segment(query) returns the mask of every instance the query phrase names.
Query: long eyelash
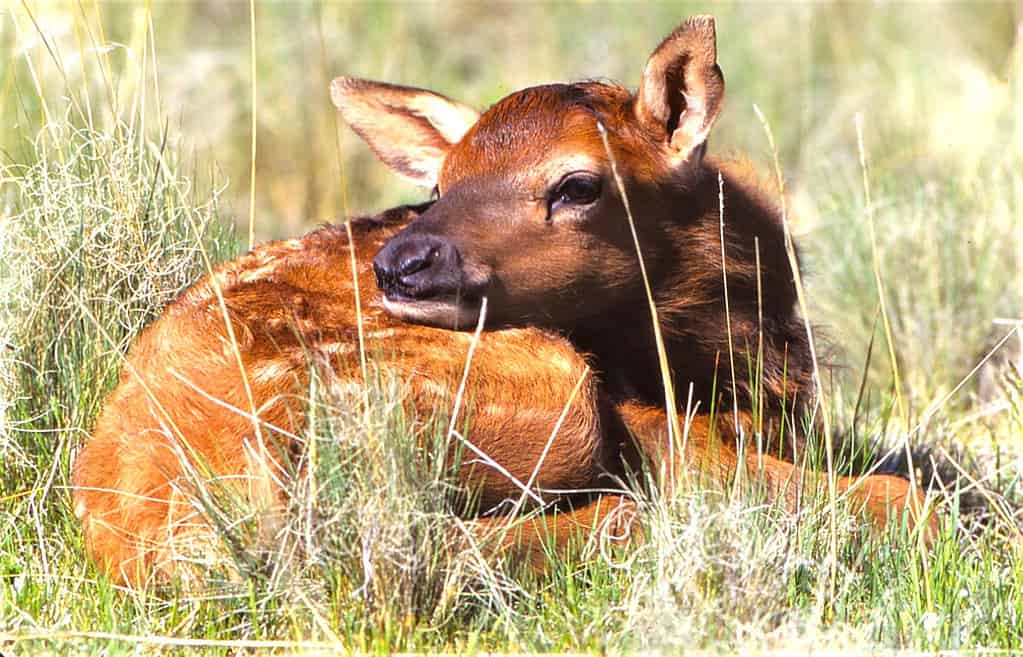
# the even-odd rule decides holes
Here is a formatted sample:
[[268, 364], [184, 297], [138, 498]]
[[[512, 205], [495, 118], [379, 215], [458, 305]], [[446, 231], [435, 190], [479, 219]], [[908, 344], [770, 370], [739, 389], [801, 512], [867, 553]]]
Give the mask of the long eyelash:
[[435, 185], [431, 190], [430, 199], [431, 201], [435, 201], [439, 199], [440, 195], [439, 189], [439, 185]]

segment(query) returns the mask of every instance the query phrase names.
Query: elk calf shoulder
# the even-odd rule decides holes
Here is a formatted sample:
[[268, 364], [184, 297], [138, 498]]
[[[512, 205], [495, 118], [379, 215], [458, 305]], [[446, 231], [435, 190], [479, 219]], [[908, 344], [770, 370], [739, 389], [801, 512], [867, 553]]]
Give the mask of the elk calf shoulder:
[[[353, 286], [348, 249], [356, 248], [363, 307], [362, 327], [373, 366], [411, 384], [409, 403], [430, 416], [438, 409], [452, 409], [473, 335], [406, 324], [387, 315], [376, 302], [368, 256], [418, 213], [413, 209], [395, 209], [378, 218], [353, 223], [354, 247], [349, 244], [344, 226], [324, 228], [302, 238], [264, 245], [216, 270], [181, 295], [138, 338], [126, 358], [117, 387], [106, 400], [91, 437], [73, 462], [74, 510], [83, 524], [88, 551], [112, 577], [138, 586], [154, 576], [160, 581], [182, 572], [180, 555], [196, 547], [209, 552], [216, 539], [197, 502], [204, 486], [218, 480], [255, 507], [271, 512], [283, 506], [289, 469], [281, 462], [302, 445], [291, 437], [302, 433], [311, 365], [318, 363], [343, 382], [362, 387]], [[466, 437], [502, 471], [466, 458], [459, 475], [461, 482], [478, 493], [480, 512], [523, 493], [515, 481], [557, 490], [592, 487], [604, 469], [605, 453], [594, 379], [587, 375], [587, 363], [565, 340], [535, 328], [482, 334], [474, 354], [461, 414], [471, 422]], [[560, 420], [557, 445], [541, 460], [546, 440]], [[570, 392], [581, 382], [578, 394], [569, 406]]]

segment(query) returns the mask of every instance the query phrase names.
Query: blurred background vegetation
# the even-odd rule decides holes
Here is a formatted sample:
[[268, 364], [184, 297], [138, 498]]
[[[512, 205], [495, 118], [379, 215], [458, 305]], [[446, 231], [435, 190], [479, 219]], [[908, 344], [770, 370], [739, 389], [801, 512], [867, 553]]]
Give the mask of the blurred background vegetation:
[[[1023, 15], [1021, 2], [949, 3], [758, 3], [632, 2], [496, 3], [473, 2], [255, 3], [254, 27], [249, 2], [29, 2], [0, 11], [0, 152], [7, 162], [27, 164], [35, 157], [34, 141], [49, 116], [102, 126], [135, 112], [147, 131], [164, 134], [188, 156], [195, 186], [221, 190], [219, 211], [241, 226], [248, 224], [254, 84], [256, 101], [255, 232], [257, 240], [295, 235], [318, 223], [426, 196], [391, 174], [347, 128], [339, 126], [327, 90], [330, 79], [342, 73], [435, 89], [481, 108], [523, 85], [600, 76], [635, 86], [649, 51], [686, 15], [707, 11], [717, 16], [720, 60], [727, 82], [727, 106], [710, 142], [715, 151], [747, 154], [767, 175], [772, 153], [752, 106], [761, 107], [775, 134], [804, 254], [816, 321], [841, 349], [834, 361], [858, 370], [874, 332], [878, 295], [873, 276], [854, 118], [862, 113], [879, 240], [879, 254], [905, 395], [916, 418], [954, 387], [999, 335], [992, 319], [1019, 317], [1023, 295], [1014, 282], [1023, 253], [1020, 158], [1023, 142], [1019, 23]], [[878, 349], [869, 368], [870, 382], [885, 389], [895, 384], [890, 363]]]
[[[602, 76], [635, 87], [649, 52], [685, 15], [712, 12], [718, 20], [720, 60], [727, 79], [728, 103], [712, 140], [715, 148], [747, 152], [766, 165], [764, 133], [751, 108], [754, 102], [765, 111], [776, 135], [787, 176], [810, 188], [834, 160], [856, 159], [853, 113], [865, 114], [875, 168], [897, 172], [927, 163], [932, 171], [969, 171], [995, 147], [1006, 155], [1007, 138], [1020, 139], [1010, 96], [1019, 7], [1009, 3], [754, 3], [632, 2], [498, 3], [469, 2], [256, 3], [257, 223], [260, 238], [288, 235], [340, 214], [345, 190], [351, 210], [368, 213], [390, 203], [424, 196], [391, 176], [349, 131], [339, 131], [327, 89], [333, 76], [347, 74], [430, 88], [483, 108], [516, 88], [551, 81]], [[10, 158], [22, 159], [44, 112], [32, 87], [40, 86], [50, 112], [63, 112], [66, 97], [93, 98], [95, 116], [103, 121], [129, 110], [141, 82], [140, 59], [148, 54], [152, 89], [146, 100], [155, 120], [187, 140], [202, 170], [214, 165], [230, 187], [231, 206], [238, 217], [247, 217], [252, 110], [249, 6], [248, 2], [30, 2], [1, 14], [2, 84], [0, 145]], [[335, 133], [340, 135], [347, 185], [340, 182]], [[151, 22], [152, 51], [143, 52]]]

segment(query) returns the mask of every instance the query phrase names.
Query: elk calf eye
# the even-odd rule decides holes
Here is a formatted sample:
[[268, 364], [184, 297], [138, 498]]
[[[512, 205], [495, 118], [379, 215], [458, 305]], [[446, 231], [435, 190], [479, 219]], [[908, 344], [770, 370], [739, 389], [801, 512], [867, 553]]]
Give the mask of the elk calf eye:
[[591, 174], [577, 173], [579, 174], [571, 174], [562, 180], [555, 189], [551, 201], [552, 208], [561, 204], [586, 205], [594, 202], [599, 198], [602, 186], [601, 177]]

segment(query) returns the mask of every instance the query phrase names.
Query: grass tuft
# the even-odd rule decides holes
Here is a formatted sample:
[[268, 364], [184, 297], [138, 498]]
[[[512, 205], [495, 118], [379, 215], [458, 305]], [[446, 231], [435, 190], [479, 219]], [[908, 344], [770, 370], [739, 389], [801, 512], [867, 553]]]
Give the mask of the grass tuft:
[[[65, 453], [90, 425], [120, 368], [120, 358], [139, 331], [157, 316], [165, 304], [203, 272], [199, 243], [221, 258], [235, 250], [231, 232], [217, 217], [217, 198], [195, 199], [190, 179], [179, 173], [180, 163], [166, 142], [138, 141], [125, 123], [110, 131], [90, 130], [65, 121], [50, 123], [35, 143], [33, 164], [0, 166], [0, 175], [6, 180], [0, 246], [0, 277], [6, 288], [0, 304], [3, 319], [7, 420], [2, 438], [23, 466], [51, 460], [54, 452]], [[2, 477], [7, 492], [18, 490], [17, 478]]]

